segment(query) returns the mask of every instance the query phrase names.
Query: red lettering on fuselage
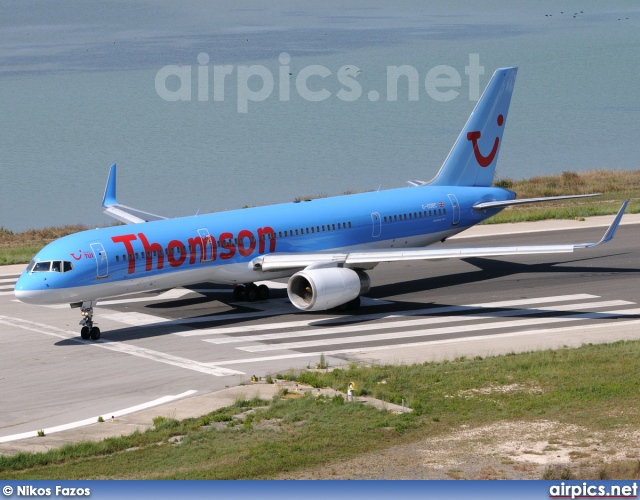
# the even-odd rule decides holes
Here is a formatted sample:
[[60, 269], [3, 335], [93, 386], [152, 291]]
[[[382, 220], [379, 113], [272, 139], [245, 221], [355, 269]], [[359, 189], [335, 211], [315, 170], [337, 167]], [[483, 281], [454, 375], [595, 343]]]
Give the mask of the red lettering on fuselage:
[[146, 256], [145, 271], [152, 271], [153, 252], [155, 251], [158, 259], [157, 264], [157, 269], [162, 269], [164, 262], [164, 252], [162, 247], [159, 243], [155, 243], [149, 244], [147, 239], [143, 233], [138, 233], [138, 236], [143, 245], [145, 252]]
[[[255, 237], [250, 231], [246, 230], [241, 230], [238, 235], [238, 251], [241, 255], [245, 257], [250, 255], [254, 252], [256, 245]], [[248, 247], [245, 241], [246, 239], [248, 242]]]
[[[114, 243], [124, 243], [126, 251], [128, 256], [133, 254], [134, 252], [131, 242], [137, 239], [135, 235], [131, 234], [126, 235], [116, 236], [111, 238]], [[128, 273], [132, 275], [135, 271], [135, 261], [136, 260], [129, 258], [128, 263]]]
[[[157, 258], [155, 269], [163, 269], [165, 254], [169, 265], [174, 268], [182, 266], [189, 256], [189, 266], [198, 263], [198, 254], [200, 263], [212, 262], [218, 259], [227, 260], [232, 259], [237, 253], [242, 257], [247, 257], [255, 253], [257, 245], [259, 254], [265, 253], [265, 241], [269, 239], [269, 252], [274, 252], [276, 248], [276, 242], [275, 231], [269, 226], [257, 229], [257, 241], [254, 233], [245, 229], [241, 230], [235, 238], [232, 232], [224, 232], [220, 234], [218, 241], [211, 236], [197, 236], [187, 239], [187, 245], [181, 241], [176, 239], [170, 241], [164, 250], [160, 243], [149, 241], [144, 233], [119, 235], [111, 238], [114, 243], [122, 243], [125, 249], [128, 262], [127, 274], [134, 274], [136, 265], [135, 252], [132, 242], [139, 239], [143, 246], [145, 258], [145, 271], [151, 271], [153, 267], [153, 258]], [[222, 250], [218, 254], [218, 247]]]
[[220, 246], [228, 252], [224, 253], [220, 253], [220, 258], [224, 260], [228, 260], [234, 256], [236, 252], [236, 247], [233, 241], [233, 234], [229, 232], [225, 232], [220, 234]]
[[274, 252], [276, 246], [275, 231], [271, 227], [267, 226], [263, 228], [258, 228], [259, 252], [261, 254], [265, 253], [265, 239], [269, 239], [270, 243], [269, 250], [270, 253]]
[[[186, 259], [186, 249], [183, 244], [183, 243], [178, 240], [173, 240], [169, 242], [167, 249], [168, 249], [168, 261], [171, 267], [178, 267], [182, 265]], [[176, 254], [175, 250], [178, 250], [179, 255], [176, 259]]]

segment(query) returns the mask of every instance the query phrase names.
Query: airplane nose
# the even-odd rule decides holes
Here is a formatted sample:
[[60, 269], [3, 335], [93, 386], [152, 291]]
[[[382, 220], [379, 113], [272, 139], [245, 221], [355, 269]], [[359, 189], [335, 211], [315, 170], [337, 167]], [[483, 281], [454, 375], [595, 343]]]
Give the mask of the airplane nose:
[[23, 274], [17, 281], [14, 288], [14, 294], [17, 299], [22, 302], [32, 304], [38, 304], [42, 302], [42, 297], [45, 292], [39, 284], [36, 284], [29, 274]]

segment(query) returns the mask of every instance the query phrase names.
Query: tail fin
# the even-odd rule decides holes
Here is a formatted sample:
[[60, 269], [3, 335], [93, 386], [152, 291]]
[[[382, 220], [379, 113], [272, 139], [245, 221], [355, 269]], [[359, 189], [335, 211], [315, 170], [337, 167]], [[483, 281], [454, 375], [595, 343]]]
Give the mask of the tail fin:
[[488, 186], [492, 184], [496, 165], [516, 76], [517, 67], [497, 69], [446, 159], [434, 180], [430, 182], [431, 185], [454, 186]]

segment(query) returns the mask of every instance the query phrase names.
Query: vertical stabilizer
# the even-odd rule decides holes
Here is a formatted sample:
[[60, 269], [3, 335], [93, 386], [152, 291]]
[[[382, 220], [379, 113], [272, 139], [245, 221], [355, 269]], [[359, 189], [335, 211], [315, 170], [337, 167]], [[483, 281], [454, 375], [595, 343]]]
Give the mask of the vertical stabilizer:
[[492, 184], [500, 147], [516, 76], [517, 68], [501, 68], [496, 71], [477, 104], [436, 177], [430, 184], [446, 186], [488, 186]]

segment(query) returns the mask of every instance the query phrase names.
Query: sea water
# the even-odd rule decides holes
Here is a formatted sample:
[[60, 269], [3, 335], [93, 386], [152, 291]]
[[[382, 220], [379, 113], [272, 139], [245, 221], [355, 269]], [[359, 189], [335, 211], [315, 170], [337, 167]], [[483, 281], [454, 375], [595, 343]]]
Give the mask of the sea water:
[[[506, 0], [433, 2], [294, 2], [270, 7], [256, 0], [232, 2], [59, 1], [0, 1], [0, 226], [13, 230], [78, 223], [100, 226], [110, 223], [100, 207], [110, 164], [118, 163], [118, 200], [124, 204], [169, 217], [289, 201], [297, 197], [402, 187], [411, 179], [428, 180], [434, 177], [496, 67], [519, 66], [518, 75], [499, 158], [497, 177], [516, 179], [571, 170], [639, 168], [640, 5], [633, 1], [565, 1], [513, 2]], [[410, 68], [418, 83], [399, 77], [395, 97], [388, 76], [399, 67]], [[226, 72], [224, 92], [214, 84]], [[263, 76], [268, 72], [273, 80], [270, 93]], [[189, 74], [190, 86], [174, 73]], [[300, 85], [301, 74], [311, 75]]]

